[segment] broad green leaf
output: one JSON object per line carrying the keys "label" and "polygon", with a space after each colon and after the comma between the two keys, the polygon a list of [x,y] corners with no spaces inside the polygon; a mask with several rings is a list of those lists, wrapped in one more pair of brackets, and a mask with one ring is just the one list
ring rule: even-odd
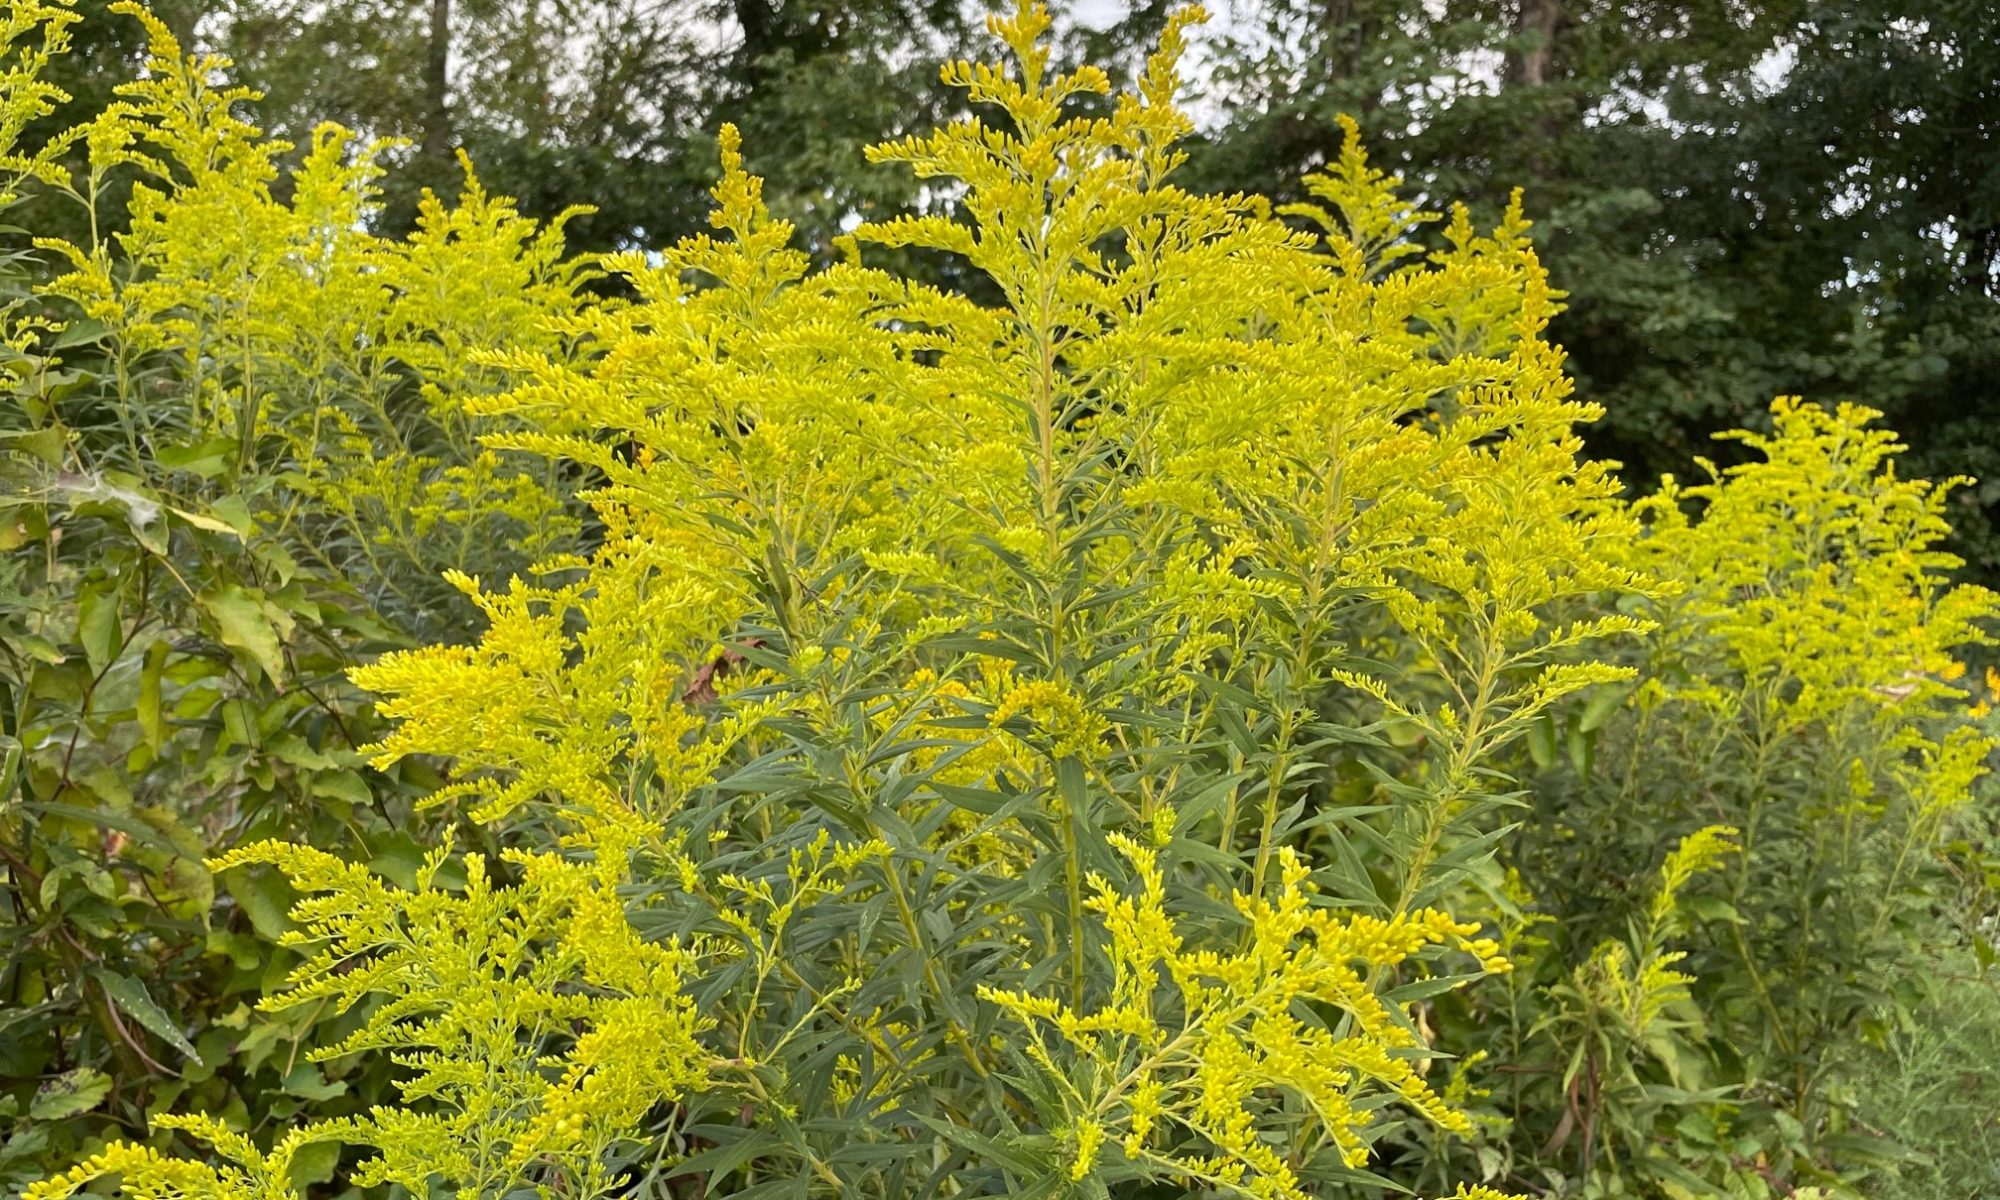
{"label": "broad green leaf", "polygon": [[296,1192],[303,1193],[309,1185],[326,1183],[334,1177],[342,1147],[335,1141],[316,1141],[297,1149],[291,1161],[290,1183]]}
{"label": "broad green leaf", "polygon": [[358,806],[370,804],[374,796],[365,780],[359,772],[348,770],[329,770],[316,773],[313,777],[310,792],[315,796],[338,800]]}
{"label": "broad green leaf", "polygon": [[1530,723],[1524,740],[1534,765],[1545,770],[1554,763],[1556,755],[1556,728],[1551,715],[1544,713]]}
{"label": "broad green leaf", "polygon": [[1588,734],[1602,727],[1621,706],[1634,689],[1629,685],[1599,685],[1592,690],[1579,720],[1578,728]]}
{"label": "broad green leaf", "polygon": [[66,660],[66,656],[56,644],[43,635],[28,633],[14,638],[14,646],[36,660],[52,666],[61,666]]}
{"label": "broad green leaf", "polygon": [[221,874],[225,890],[237,903],[259,934],[273,942],[292,927],[287,914],[294,898],[290,888],[278,873],[268,868],[260,867],[252,869],[235,869]]}
{"label": "broad green leaf", "polygon": [[232,457],[238,449],[238,443],[234,438],[218,437],[191,445],[162,447],[155,456],[161,465],[177,470],[189,472],[203,478],[215,478],[226,472]]}
{"label": "broad green leaf", "polygon": [[281,643],[261,596],[232,582],[201,593],[200,602],[216,624],[222,644],[245,653],[275,683],[283,682],[284,670]]}
{"label": "broad green leaf", "polygon": [[341,1081],[328,1081],[317,1064],[307,1063],[296,1067],[282,1080],[282,1088],[289,1094],[317,1101],[328,1101],[348,1092],[348,1085]]}
{"label": "broad green leaf", "polygon": [[37,1120],[54,1121],[93,1110],[110,1091],[112,1080],[102,1072],[79,1066],[43,1084],[36,1092],[29,1108],[29,1116]]}
{"label": "broad green leaf", "polygon": [[50,344],[52,349],[61,350],[90,345],[99,341],[108,332],[108,328],[102,321],[86,318],[68,322]]}
{"label": "broad green leaf", "polygon": [[212,517],[223,522],[240,537],[248,537],[256,527],[252,513],[242,496],[233,493],[215,500],[209,506],[209,512]]}
{"label": "broad green leaf", "polygon": [[78,620],[77,637],[93,672],[101,674],[119,653],[122,639],[121,616],[119,605],[120,595],[115,583],[83,589],[78,596]]}
{"label": "broad green leaf", "polygon": [[52,425],[41,429],[27,432],[0,434],[0,447],[30,456],[51,467],[60,467],[63,463],[67,442],[64,429],[59,425]]}

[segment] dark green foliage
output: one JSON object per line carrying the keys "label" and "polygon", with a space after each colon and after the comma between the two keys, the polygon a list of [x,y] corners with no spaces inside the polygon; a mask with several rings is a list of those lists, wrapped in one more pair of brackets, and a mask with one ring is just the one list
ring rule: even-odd
{"label": "dark green foliage", "polygon": [[214,43],[242,65],[242,77],[265,94],[260,110],[278,134],[301,141],[320,120],[409,141],[386,198],[384,221],[391,230],[409,225],[420,189],[455,190],[460,148],[528,213],[549,218],[586,196],[594,209],[571,227],[572,242],[588,250],[658,246],[703,226],[718,122],[736,121],[756,151],[753,166],[774,180],[813,181],[773,195],[774,208],[799,221],[821,253],[849,215],[901,211],[914,201],[914,187],[861,169],[861,148],[875,140],[931,127],[945,98],[930,72],[906,69],[907,61],[931,61],[968,31],[956,7],[935,0],[818,4],[756,0],[386,0],[333,4],[237,0],[215,4],[205,20]]}

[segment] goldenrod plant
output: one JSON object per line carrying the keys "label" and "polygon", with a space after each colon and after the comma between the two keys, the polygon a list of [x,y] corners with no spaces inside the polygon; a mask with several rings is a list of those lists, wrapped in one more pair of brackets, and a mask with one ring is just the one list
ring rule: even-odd
{"label": "goldenrod plant", "polygon": [[[1938,549],[1950,486],[1898,478],[1895,440],[1860,406],[1825,409],[1781,398],[1770,435],[1736,435],[1762,456],[1688,489],[1668,484],[1637,507],[1647,532],[1631,544],[1639,569],[1675,577],[1677,589],[1632,609],[1659,622],[1636,659],[1643,681],[1546,717],[1534,738],[1533,811],[1508,853],[1524,877],[1522,897],[1564,897],[1536,926],[1543,988],[1511,1016],[1516,1030],[1540,1024],[1542,1067],[1522,1074],[1510,1104],[1548,1148],[1573,1157],[1543,1167],[1605,1194],[1632,1175],[1675,1197],[1718,1189],[1759,1197],[1810,1184],[1844,1196],[1863,1179],[1893,1175],[1902,1156],[1929,1151],[1891,1142],[1871,1092],[1890,1067],[1882,1057],[1930,1007],[1949,964],[1975,959],[1984,937],[1959,917],[1961,862],[1992,842],[1990,797],[1981,783],[1994,749],[1988,684],[1970,684],[1964,660],[1988,644],[1997,598],[1984,587],[1951,581],[1958,561]],[[1684,954],[1659,989],[1632,974],[1657,958],[1659,912],[1627,885],[1650,840],[1684,829],[1690,846],[1718,821],[1733,827],[1740,854],[1666,889]],[[1598,1087],[1574,1087],[1579,1062],[1617,1062],[1607,1030],[1644,1053],[1645,1069],[1624,1078],[1642,1104],[1616,1108]],[[1617,1142],[1635,1156],[1621,1170],[1596,1152]],[[1654,994],[1657,1020],[1630,1006]],[[1609,961],[1585,939],[1611,936]],[[1562,1109],[1545,1082],[1565,1084]],[[1629,912],[1636,933],[1613,932]],[[1990,917],[1991,895],[1972,901]]]}
{"label": "goldenrod plant", "polygon": [[1689,956],[1685,950],[1669,949],[1668,938],[1689,923],[1679,904],[1681,892],[1699,874],[1715,870],[1736,849],[1731,826],[1708,826],[1684,838],[1668,853],[1644,913],[1623,939],[1606,940],[1549,993],[1555,1004],[1543,1022],[1566,1054],[1559,1080],[1567,1105],[1549,1149],[1559,1151],[1575,1136],[1583,1178],[1589,1179],[1601,1154],[1608,1173],[1617,1174],[1621,1155],[1652,1156],[1651,1119],[1664,1098],[1637,1066],[1641,1058],[1655,1062],[1671,1086],[1685,1089],[1702,1081],[1699,1066],[1684,1061],[1689,1055],[1678,1033],[1700,1020],[1689,989],[1698,979],[1676,967]]}
{"label": "goldenrod plant", "polygon": [[575,307],[581,266],[563,258],[560,222],[539,227],[482,190],[471,173],[456,206],[428,196],[410,238],[394,242],[368,233],[382,145],[364,145],[339,127],[324,126],[304,148],[268,138],[238,114],[254,95],[216,82],[227,61],[185,53],[165,24],[134,3],[113,6],[143,25],[149,44],[146,74],[79,134],[87,153],[81,175],[49,182],[96,216],[113,176],[131,184],[121,232],[80,245],[39,238],[36,245],[68,266],[41,290],[74,306],[66,342],[99,345],[119,396],[145,386],[168,391],[172,402],[122,406],[117,417],[126,458],[153,457],[176,474],[228,488],[246,474],[276,474],[277,496],[238,486],[226,500],[324,574],[368,579],[372,602],[393,617],[422,624],[452,594],[436,582],[441,569],[524,568],[576,532],[548,480],[478,444],[479,423],[464,414],[458,399],[491,386],[491,374],[473,361],[482,350],[561,343],[550,324]]}
{"label": "goldenrod plant", "polygon": [[[347,1032],[319,1006],[256,1022],[247,1003],[287,969],[267,943],[285,930],[290,891],[270,866],[214,874],[203,858],[262,838],[291,838],[373,862],[407,880],[424,854],[409,804],[431,781],[421,764],[382,776],[358,752],[382,727],[344,671],[384,649],[459,635],[474,610],[437,577],[439,565],[515,570],[576,543],[579,510],[541,476],[483,446],[456,398],[495,382],[469,355],[482,347],[560,344],[545,324],[574,307],[582,265],[565,259],[558,229],[528,223],[471,182],[457,202],[432,201],[421,229],[402,242],[371,235],[371,152],[331,128],[296,161],[248,122],[249,96],[224,82],[225,63],[187,54],[148,12],[124,9],[151,41],[146,70],[101,117],[30,146],[22,131],[58,118],[66,98],[42,78],[77,15],[67,4],[13,3],[0,10],[0,199],[26,191],[79,206],[88,235],[76,244],[12,232],[0,267],[8,396],[0,411],[0,1012],[0,1105],[11,1133],[0,1147],[0,1185],[10,1190],[110,1137],[137,1136],[169,1104],[239,1122],[350,1110],[386,1093],[388,1069],[307,1061],[306,1042]],[[294,1156],[302,1180],[328,1177],[335,1148],[317,1144]]]}
{"label": "goldenrod plant", "polygon": [[[1773,913],[1832,911],[1790,884],[1799,839],[1875,890],[1804,940],[1809,956],[1910,941],[1937,846],[1989,749],[1958,717],[1951,655],[1980,637],[1990,598],[1942,583],[1938,492],[1891,478],[1862,414],[1785,405],[1764,466],[1634,504],[1577,435],[1600,412],[1575,400],[1545,326],[1562,301],[1537,262],[1519,198],[1489,228],[1412,203],[1368,158],[1352,122],[1297,206],[1183,190],[1178,64],[1194,8],[1172,19],[1133,91],[1051,58],[1048,12],[1030,0],[991,22],[1001,60],[943,69],[979,115],[871,150],[883,170],[909,171],[950,209],[855,227],[824,269],[795,247],[726,128],[710,234],[585,264],[474,182],[402,242],[368,232],[374,150],[330,128],[294,159],[258,134],[218,62],[186,56],[156,20],[147,76],[81,138],[85,176],[29,176],[90,202],[105,170],[135,177],[129,232],[52,255],[16,344],[24,363],[87,347],[109,420],[94,439],[40,398],[16,444],[47,470],[156,505],[131,555],[159,576],[109,610],[58,551],[72,513],[36,527],[35,635],[71,620],[108,690],[64,729],[96,774],[159,794],[218,745],[261,748],[214,770],[214,797],[272,799],[263,823],[213,820],[161,861],[201,886],[171,915],[239,956],[276,943],[226,994],[265,993],[257,1012],[178,1014],[99,979],[105,951],[43,952],[36,971],[170,1045],[196,1015],[222,1029],[175,1087],[123,1068],[117,1120],[80,1124],[112,1087],[47,1050],[27,1103],[65,1137],[27,1152],[33,1200],[97,1189],[153,1199],[278,1200],[336,1188],[467,1197],[1339,1197],[1400,1190],[1484,1200],[1527,1190],[1650,1195],[1709,1178],[1659,1145],[1670,1122],[1781,1104],[1812,1145],[1761,1167],[1835,1187],[1823,1080],[1791,1075],[1811,1030],[1782,1022],[1870,1014],[1857,959],[1830,992]],[[133,898],[100,845],[9,814],[58,869],[7,860],[13,896]],[[124,812],[66,768],[21,814]],[[978,286],[948,294],[897,273],[912,254],[951,257]],[[39,932],[97,911],[19,901]],[[42,758],[66,750],[31,720],[7,730]],[[29,46],[66,11],[15,5]],[[258,1085],[256,1051],[284,1034],[282,1076]],[[186,615],[171,641],[147,624],[158,594]],[[1574,1113],[1624,1121],[1551,1137]],[[125,928],[78,926],[131,952]],[[1645,785],[1605,783],[1615,760]]]}

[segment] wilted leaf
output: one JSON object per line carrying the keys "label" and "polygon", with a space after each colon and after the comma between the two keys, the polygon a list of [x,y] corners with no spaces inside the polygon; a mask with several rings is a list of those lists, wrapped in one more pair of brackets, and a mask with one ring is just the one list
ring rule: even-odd
{"label": "wilted leaf", "polygon": [[223,521],[212,517],[171,506],[170,511],[177,517],[191,526],[208,531],[240,537],[242,532]]}

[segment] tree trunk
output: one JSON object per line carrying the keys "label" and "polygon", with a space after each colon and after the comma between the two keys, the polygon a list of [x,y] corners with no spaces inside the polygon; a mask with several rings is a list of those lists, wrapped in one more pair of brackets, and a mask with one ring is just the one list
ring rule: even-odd
{"label": "tree trunk", "polygon": [[448,102],[451,0],[431,0],[429,12],[429,35],[422,75],[423,97],[423,123],[419,152],[432,171],[443,174],[451,159],[452,137]]}
{"label": "tree trunk", "polygon": [[1506,86],[1523,94],[1529,119],[1524,131],[1532,140],[1525,161],[1528,178],[1518,181],[1536,186],[1557,175],[1555,149],[1564,136],[1567,111],[1560,95],[1546,89],[1557,82],[1558,67],[1555,54],[1557,32],[1562,23],[1561,0],[1518,0],[1510,46],[1504,63]]}
{"label": "tree trunk", "polygon": [[1518,44],[1507,54],[1507,75],[1509,83],[1530,87],[1540,87],[1550,82],[1555,33],[1560,17],[1560,0],[1521,0],[1513,31]]}
{"label": "tree trunk", "polygon": [[734,0],[733,9],[743,36],[735,67],[738,84],[747,90],[753,90],[766,81],[768,72],[767,59],[785,45],[784,19],[776,5],[768,0]]}

